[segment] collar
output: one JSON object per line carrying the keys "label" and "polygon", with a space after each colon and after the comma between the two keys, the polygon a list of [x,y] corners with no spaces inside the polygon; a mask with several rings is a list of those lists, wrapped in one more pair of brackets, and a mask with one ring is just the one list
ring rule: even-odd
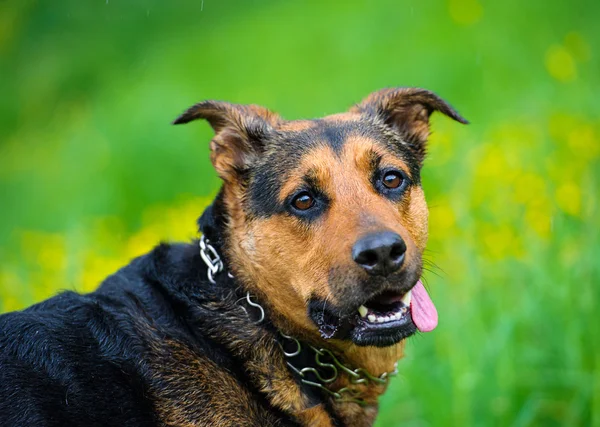
{"label": "collar", "polygon": [[[362,384],[366,385],[370,384],[383,385],[387,384],[390,377],[397,375],[397,362],[394,366],[394,371],[384,373],[380,376],[375,376],[362,368],[353,369],[345,365],[329,350],[325,348],[318,348],[306,343],[302,343],[296,338],[286,335],[280,331],[280,336],[292,346],[292,351],[286,351],[285,343],[280,345],[288,366],[299,378],[303,384],[317,388],[334,399],[341,402],[353,402],[362,405],[366,404],[359,390],[354,386]],[[349,385],[334,390],[329,386],[339,379],[341,375],[346,375],[349,379]],[[297,368],[304,365],[304,368]],[[299,361],[294,360],[297,357]]]}
{"label": "collar", "polygon": [[[306,343],[302,343],[296,338],[278,331],[281,338],[278,342],[285,357],[287,366],[298,377],[302,384],[318,389],[325,394],[340,402],[353,402],[363,405],[367,403],[362,399],[361,392],[354,386],[371,384],[384,385],[388,383],[390,377],[397,375],[397,364],[394,365],[394,370],[378,376],[373,375],[363,368],[351,368],[345,365],[329,350],[325,348],[318,348]],[[212,242],[211,238],[220,243],[212,206],[209,206],[199,220],[200,230],[203,234],[199,241],[200,255],[207,268],[207,277],[212,284],[216,284],[215,277],[225,270],[224,262]],[[257,316],[249,314],[249,310],[257,313],[259,318],[253,322],[259,324],[265,321],[265,310],[260,304],[252,300],[252,296],[248,290],[246,294],[240,301],[245,301],[249,308],[239,305],[251,319]],[[347,375],[349,379],[349,385],[333,390],[330,386],[339,379],[341,375]],[[234,279],[234,277],[228,270],[227,274],[229,278]]]}

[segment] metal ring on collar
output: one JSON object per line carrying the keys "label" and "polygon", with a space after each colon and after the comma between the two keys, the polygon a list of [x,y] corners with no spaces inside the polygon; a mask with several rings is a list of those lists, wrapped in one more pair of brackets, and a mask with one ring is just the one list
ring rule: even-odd
{"label": "metal ring on collar", "polygon": [[[291,352],[286,352],[283,348],[283,346],[281,346],[283,352],[286,357],[294,357],[300,354],[301,350],[301,345],[298,339],[295,338],[284,334],[284,333],[280,332],[280,335],[286,339],[293,341],[296,345],[297,347],[295,351]],[[295,370],[299,373],[301,372],[297,370]]]}
{"label": "metal ring on collar", "polygon": [[250,292],[247,292],[246,299],[249,305],[251,306],[259,309],[261,313],[260,319],[253,323],[257,324],[261,323],[264,319],[265,318],[265,314],[264,310],[260,304],[252,302],[250,298]]}

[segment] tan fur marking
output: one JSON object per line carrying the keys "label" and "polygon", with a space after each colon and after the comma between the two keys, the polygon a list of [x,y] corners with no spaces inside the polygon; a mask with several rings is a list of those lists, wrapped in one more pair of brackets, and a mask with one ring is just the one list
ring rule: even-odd
{"label": "tan fur marking", "polygon": [[323,118],[324,121],[333,122],[341,122],[356,121],[360,116],[361,115],[355,113],[349,112],[345,112],[343,113],[339,113],[327,116]]}
{"label": "tan fur marking", "polygon": [[302,131],[311,128],[315,126],[314,122],[310,120],[295,120],[291,121],[286,121],[281,123],[278,129],[282,131]]}
{"label": "tan fur marking", "polygon": [[330,416],[328,415],[324,406],[323,405],[320,405],[310,408],[298,413],[297,417],[302,424],[308,426],[331,427],[333,426]]}

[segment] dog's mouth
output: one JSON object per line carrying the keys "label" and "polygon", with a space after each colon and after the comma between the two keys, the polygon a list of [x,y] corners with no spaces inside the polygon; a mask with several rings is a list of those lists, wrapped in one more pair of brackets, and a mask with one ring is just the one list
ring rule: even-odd
{"label": "dog's mouth", "polygon": [[359,321],[368,325],[379,325],[386,326],[391,325],[396,322],[405,320],[409,310],[411,301],[411,290],[404,294],[392,291],[387,291],[372,298],[367,301],[357,309]]}
{"label": "dog's mouth", "polygon": [[356,345],[384,347],[392,345],[413,334],[418,330],[422,332],[428,332],[434,329],[437,325],[438,318],[436,309],[422,283],[418,281],[412,289],[403,293],[391,290],[385,291],[370,298],[358,307],[355,314],[341,318],[336,316],[324,306],[311,315],[324,338],[351,339]]}

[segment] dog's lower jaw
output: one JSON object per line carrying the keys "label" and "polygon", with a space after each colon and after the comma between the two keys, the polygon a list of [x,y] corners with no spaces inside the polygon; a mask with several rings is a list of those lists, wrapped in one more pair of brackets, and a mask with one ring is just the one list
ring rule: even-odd
{"label": "dog's lower jaw", "polygon": [[355,327],[351,332],[351,341],[358,346],[365,347],[372,347],[383,348],[395,345],[407,338],[415,333],[417,329],[412,320],[407,319],[405,325],[401,328],[397,328],[391,331],[383,333],[379,333],[372,331],[365,331],[358,327]]}

